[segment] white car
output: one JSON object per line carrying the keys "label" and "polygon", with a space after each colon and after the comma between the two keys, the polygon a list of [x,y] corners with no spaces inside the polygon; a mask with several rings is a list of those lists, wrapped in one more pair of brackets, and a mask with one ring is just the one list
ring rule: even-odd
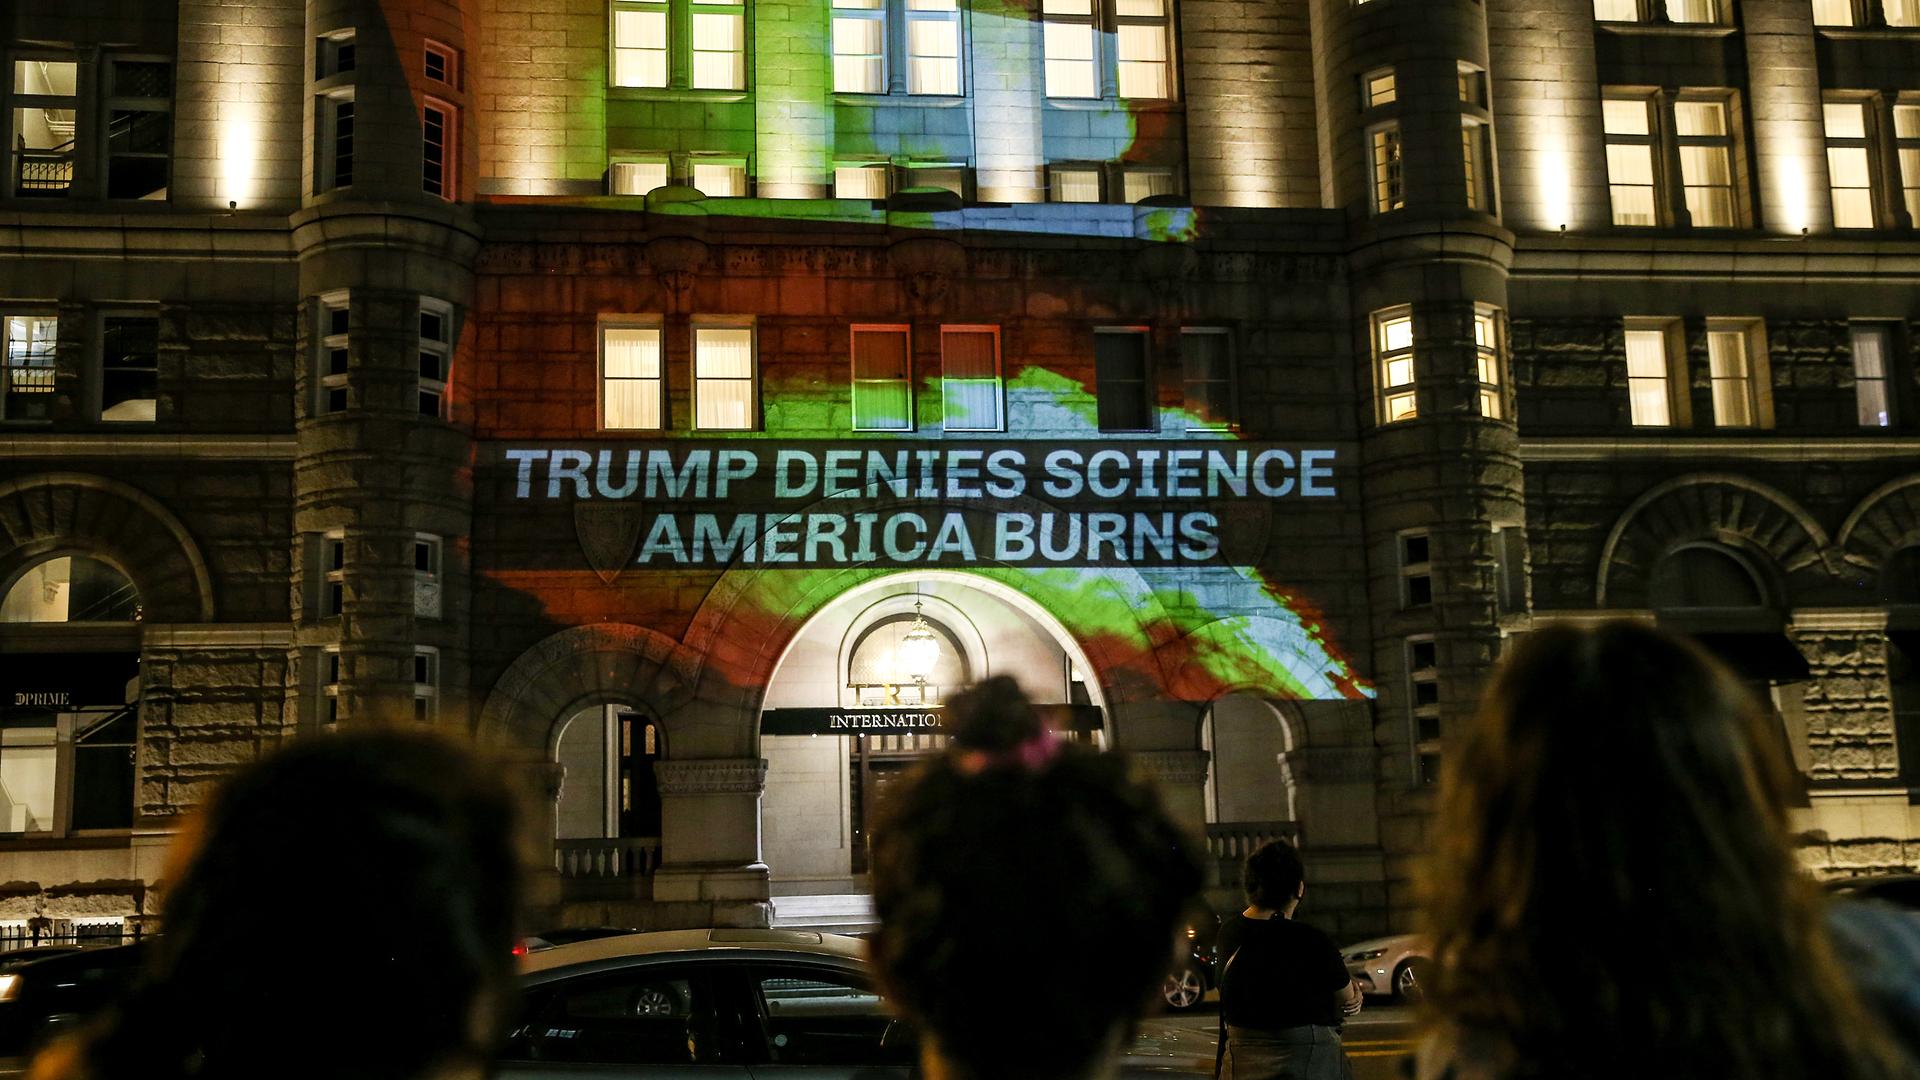
{"label": "white car", "polygon": [[1416,935],[1398,935],[1365,941],[1344,947],[1341,951],[1344,964],[1365,995],[1387,995],[1402,1001],[1418,1001],[1421,991],[1421,979],[1432,960],[1426,941]]}

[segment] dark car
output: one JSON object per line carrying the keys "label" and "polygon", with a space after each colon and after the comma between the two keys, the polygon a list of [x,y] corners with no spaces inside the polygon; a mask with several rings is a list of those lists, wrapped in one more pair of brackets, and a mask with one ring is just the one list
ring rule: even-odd
{"label": "dark car", "polygon": [[[144,944],[54,950],[55,954],[21,958],[16,966],[0,971],[0,1057],[25,1057],[76,1023],[118,1000],[131,984],[148,954]],[[12,958],[0,956],[0,962],[11,962]]]}
{"label": "dark car", "polygon": [[1162,984],[1161,997],[1167,1007],[1175,1011],[1191,1010],[1201,1004],[1208,992],[1216,988],[1216,964],[1215,944],[1220,923],[1220,919],[1209,911],[1195,912],[1183,929],[1176,960]]}
{"label": "dark car", "polygon": [[1909,910],[1920,911],[1920,874],[1892,874],[1865,876],[1829,882],[1826,886],[1832,895],[1849,899],[1877,901]]}
{"label": "dark car", "polygon": [[628,935],[641,932],[634,928],[606,927],[569,927],[545,930],[522,939],[522,947],[516,950],[517,954],[602,938]]}

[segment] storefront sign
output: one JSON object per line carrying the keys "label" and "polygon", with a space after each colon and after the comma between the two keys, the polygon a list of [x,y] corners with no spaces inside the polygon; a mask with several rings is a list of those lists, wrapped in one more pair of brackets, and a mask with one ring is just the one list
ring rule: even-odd
{"label": "storefront sign", "polygon": [[57,710],[105,706],[118,706],[128,703],[128,684],[138,673],[137,653],[64,652],[60,653],[13,653],[0,656],[0,709],[11,708]]}
{"label": "storefront sign", "polygon": [[[761,733],[768,735],[940,734],[944,732],[943,706],[930,706],[918,708],[774,708],[761,713]],[[1084,732],[1101,730],[1104,712],[1096,705],[1038,705],[1037,709],[1045,720],[1060,730]]]}
{"label": "storefront sign", "polygon": [[499,447],[496,499],[538,509],[570,505],[588,562],[604,575],[622,568],[729,565],[968,564],[983,561],[1027,566],[1238,565],[1264,541],[1267,508],[1281,502],[1315,503],[1336,498],[1339,450],[1230,442],[1205,447],[1184,443],[1101,442],[970,445],[957,443],[766,443],[745,445]]}

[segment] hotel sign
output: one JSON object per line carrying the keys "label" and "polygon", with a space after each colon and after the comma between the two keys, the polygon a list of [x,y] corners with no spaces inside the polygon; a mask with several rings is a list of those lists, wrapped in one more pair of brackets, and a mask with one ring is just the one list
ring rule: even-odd
{"label": "hotel sign", "polygon": [[[848,708],[812,707],[767,709],[761,713],[761,734],[770,735],[940,734],[944,732],[943,707],[937,705],[914,708]],[[1101,730],[1104,712],[1096,705],[1036,705],[1036,710],[1057,729],[1083,732]]]}
{"label": "hotel sign", "polygon": [[886,441],[793,443],[770,441],[745,444],[685,442],[651,447],[499,444],[490,477],[496,501],[538,512],[569,508],[591,567],[609,579],[624,568],[747,565],[814,567],[856,564],[1083,566],[1244,564],[1264,546],[1268,509],[1278,503],[1326,503],[1338,496],[1340,450],[1237,442],[1007,442],[983,444]]}

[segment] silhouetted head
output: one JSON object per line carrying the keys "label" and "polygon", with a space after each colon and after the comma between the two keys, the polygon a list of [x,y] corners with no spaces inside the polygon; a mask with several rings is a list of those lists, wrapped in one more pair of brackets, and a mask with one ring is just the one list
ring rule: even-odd
{"label": "silhouetted head", "polygon": [[195,1077],[216,1080],[346,1077],[407,1080],[488,1060],[514,1000],[513,957],[520,881],[513,800],[496,771],[462,748],[424,734],[373,731],[301,738],[236,775],[217,791],[183,841],[163,899],[161,935],[150,942],[152,965],[134,1000],[80,1048],[86,1076]]}
{"label": "silhouetted head", "polygon": [[1291,843],[1275,840],[1262,845],[1247,856],[1243,865],[1243,888],[1249,905],[1272,910],[1280,910],[1299,897],[1305,876],[1304,866],[1298,853]]}
{"label": "silhouetted head", "polygon": [[1814,885],[1797,867],[1784,816],[1793,785],[1777,720],[1719,664],[1693,644],[1636,623],[1621,621],[1585,628],[1547,626],[1518,640],[1494,676],[1477,717],[1449,736],[1427,890],[1437,964],[1428,988],[1442,1017],[1505,1043],[1520,1060],[1559,1078],[1610,1077],[1642,1071],[1652,1053],[1662,1076],[1884,1076],[1885,1040],[1859,1013],[1857,998],[1831,954]]}
{"label": "silhouetted head", "polygon": [[[873,887],[881,928],[871,944],[887,988],[953,1074],[967,1080],[1071,1080],[1094,1068],[1140,1015],[1167,971],[1175,928],[1200,884],[1199,863],[1187,837],[1167,816],[1151,788],[1130,778],[1123,757],[1072,744],[1046,729],[1013,679],[997,676],[954,698],[947,709],[950,746],[897,791],[874,836]],[[1009,1013],[1008,985],[1018,985],[1017,1013]]]}

